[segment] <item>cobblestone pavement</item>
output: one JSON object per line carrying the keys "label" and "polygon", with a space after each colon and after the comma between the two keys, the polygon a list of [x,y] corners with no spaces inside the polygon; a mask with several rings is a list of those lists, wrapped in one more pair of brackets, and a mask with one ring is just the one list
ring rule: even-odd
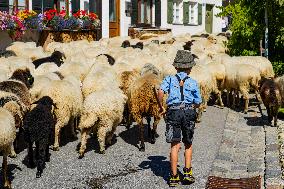
{"label": "cobblestone pavement", "polygon": [[[26,159],[27,149],[22,150],[15,159],[8,159],[10,173],[10,177],[14,189],[65,189],[69,188],[88,189],[95,188],[118,189],[165,189],[169,187],[166,182],[169,172],[169,144],[166,143],[164,135],[165,129],[165,125],[162,120],[158,127],[158,132],[160,136],[155,144],[146,143],[146,150],[144,153],[137,150],[138,138],[138,128],[133,126],[127,131],[124,126],[118,126],[116,134],[116,142],[106,150],[106,154],[102,155],[93,151],[98,149],[98,144],[95,138],[88,139],[87,151],[83,159],[78,159],[78,154],[76,150],[79,140],[71,141],[65,141],[58,152],[50,151],[51,155],[51,161],[47,163],[46,168],[41,178],[36,179],[36,169],[27,168],[27,163]],[[208,107],[207,111],[203,115],[202,122],[197,125],[194,136],[193,165],[194,176],[196,177],[196,182],[190,188],[200,189],[204,188],[214,159],[218,151],[222,136],[228,109],[221,109],[214,107]],[[184,162],[182,152],[180,152],[179,168],[181,172]],[[188,188],[185,185],[178,188]],[[0,158],[0,163],[2,163],[2,158]],[[2,178],[0,174],[0,183]]]}
{"label": "cobblestone pavement", "polygon": [[[279,160],[279,154],[277,136],[277,127],[272,127],[267,125],[267,120],[266,111],[263,106],[261,108],[264,115],[263,118],[257,106],[250,106],[248,114],[244,114],[233,110],[229,110],[222,140],[218,154],[214,161],[210,175],[211,175],[229,178],[243,178],[256,176],[260,175],[262,178],[262,188],[283,188],[283,184],[280,177],[281,176],[281,172]],[[280,119],[279,122],[283,122]]]}

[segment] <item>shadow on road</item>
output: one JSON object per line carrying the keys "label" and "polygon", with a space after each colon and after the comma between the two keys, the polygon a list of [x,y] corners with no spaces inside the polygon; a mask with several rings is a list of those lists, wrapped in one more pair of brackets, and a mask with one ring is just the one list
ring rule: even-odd
{"label": "shadow on road", "polygon": [[147,160],[140,163],[139,167],[143,169],[151,169],[152,172],[157,176],[162,177],[166,182],[170,173],[170,162],[166,160],[167,158],[163,156],[149,156]]}
{"label": "shadow on road", "polygon": [[[132,126],[128,129],[127,129],[119,134],[119,135],[125,142],[134,146],[138,148],[139,140],[139,127],[138,125],[134,125]],[[150,142],[148,141],[149,139],[147,125],[144,125],[144,138],[145,142]]]}

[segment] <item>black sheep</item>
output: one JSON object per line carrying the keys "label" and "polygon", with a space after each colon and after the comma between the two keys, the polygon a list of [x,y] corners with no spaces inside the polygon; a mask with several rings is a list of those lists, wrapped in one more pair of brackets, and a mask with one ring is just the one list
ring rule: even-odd
{"label": "black sheep", "polygon": [[125,48],[130,47],[130,42],[127,40],[125,40],[125,42],[124,40],[121,46],[121,47]]}
{"label": "black sheep", "polygon": [[52,111],[52,106],[56,107],[51,98],[47,96],[45,96],[33,103],[38,105],[27,114],[24,120],[23,126],[25,134],[25,139],[29,146],[28,153],[29,163],[31,167],[34,167],[33,150],[32,146],[35,141],[36,147],[37,167],[37,171],[36,176],[38,179],[41,175],[45,166],[45,162],[49,162],[49,144],[52,139],[52,134],[54,130],[55,120]]}
{"label": "black sheep", "polygon": [[32,62],[35,66],[35,68],[36,68],[42,64],[50,62],[53,62],[59,67],[64,63],[63,58],[65,58],[66,60],[65,54],[59,51],[54,51],[51,55],[51,56],[43,58],[37,59]]}
{"label": "black sheep", "polygon": [[103,55],[106,56],[110,65],[114,65],[115,61],[115,59],[111,56],[107,54],[100,54],[96,57]]}

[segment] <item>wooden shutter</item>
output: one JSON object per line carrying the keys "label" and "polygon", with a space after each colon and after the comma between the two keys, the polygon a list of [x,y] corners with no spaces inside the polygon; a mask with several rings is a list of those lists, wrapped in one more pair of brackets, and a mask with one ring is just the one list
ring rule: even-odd
{"label": "wooden shutter", "polygon": [[43,3],[43,11],[48,11],[46,10],[54,9],[54,0],[44,0]]}
{"label": "wooden shutter", "polygon": [[162,26],[161,25],[161,0],[155,0],[155,25],[158,27]]}
{"label": "wooden shutter", "polygon": [[79,11],[80,9],[80,0],[73,0],[71,1],[72,5],[72,13],[75,13]]}
{"label": "wooden shutter", "polygon": [[40,0],[32,0],[32,8],[35,12],[40,13],[42,13],[42,1]]}
{"label": "wooden shutter", "polygon": [[202,4],[198,4],[198,25],[202,25]]}
{"label": "wooden shutter", "polygon": [[133,26],[137,25],[138,21],[138,0],[132,0],[132,6],[131,21],[131,25]]}
{"label": "wooden shutter", "polygon": [[184,2],[183,5],[183,24],[188,24],[189,22],[189,2]]}
{"label": "wooden shutter", "polygon": [[167,22],[170,24],[174,23],[173,22],[173,0],[168,0],[167,5]]}
{"label": "wooden shutter", "polygon": [[1,0],[0,3],[0,11],[4,11],[9,12],[9,0]]}

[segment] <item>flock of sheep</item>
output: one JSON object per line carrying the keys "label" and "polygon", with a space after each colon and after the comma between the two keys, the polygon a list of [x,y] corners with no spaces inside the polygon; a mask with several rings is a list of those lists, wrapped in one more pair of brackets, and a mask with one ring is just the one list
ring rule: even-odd
{"label": "flock of sheep", "polygon": [[[252,89],[260,102],[259,85],[263,78],[273,78],[274,74],[271,63],[265,58],[252,56],[238,57],[231,57],[225,53],[226,49],[223,43],[227,41],[227,36],[203,35],[205,34],[192,36],[188,34],[174,37],[169,34],[143,40],[118,37],[89,42],[84,40],[67,43],[50,43],[44,51],[42,47],[38,47],[32,42],[25,43],[15,42],[7,48],[0,59],[0,150],[3,154],[3,167],[4,187],[12,188],[7,176],[7,156],[17,157],[13,146],[17,143],[16,130],[23,131],[29,147],[28,153],[30,166],[34,166],[33,155],[33,143],[36,143],[37,171],[37,177],[41,176],[46,161],[49,161],[49,143],[53,142],[53,150],[59,150],[60,140],[60,132],[63,127],[69,127],[71,136],[76,137],[76,130],[81,131],[81,145],[79,151],[79,158],[84,157],[88,135],[92,133],[97,134],[100,149],[100,153],[104,153],[106,145],[110,145],[117,126],[124,122],[128,129],[134,120],[139,126],[140,140],[139,151],[145,151],[143,117],[147,118],[148,128],[148,133],[151,143],[155,143],[158,133],[156,132],[157,126],[161,118],[160,111],[161,106],[165,106],[165,98],[163,104],[158,103],[157,92],[164,77],[170,74],[177,74],[172,64],[177,51],[181,49],[189,50],[194,54],[197,65],[193,67],[190,77],[198,81],[203,101],[198,111],[197,123],[201,121],[202,112],[205,111],[211,94],[217,95],[220,107],[224,106],[221,95],[225,90],[227,94],[227,104],[229,104],[231,93],[233,107],[235,103],[235,99],[240,93],[245,101],[244,113],[248,112],[249,93]],[[269,84],[263,91],[262,99],[267,98],[268,108],[282,101],[272,101],[269,97],[278,93],[275,89],[282,88],[272,80],[273,84]],[[280,86],[284,87],[284,78],[279,78]],[[155,118],[152,126],[150,126],[151,117]]]}

